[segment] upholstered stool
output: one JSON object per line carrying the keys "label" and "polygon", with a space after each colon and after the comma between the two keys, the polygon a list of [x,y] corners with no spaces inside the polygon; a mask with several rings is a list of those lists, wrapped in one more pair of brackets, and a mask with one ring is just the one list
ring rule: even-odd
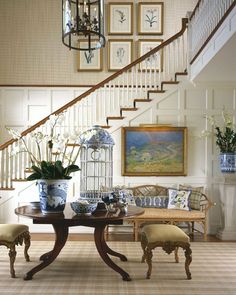
{"label": "upholstered stool", "polygon": [[0,224],[0,245],[3,245],[10,249],[9,251],[10,263],[10,273],[12,278],[15,278],[14,261],[15,263],[16,253],[17,253],[15,247],[17,245],[22,245],[24,240],[25,247],[24,250],[24,254],[26,261],[30,261],[28,253],[28,250],[30,246],[30,237],[29,230],[28,226],[20,224]]}
{"label": "upholstered stool", "polygon": [[143,227],[141,234],[141,244],[143,251],[142,262],[147,262],[148,266],[148,270],[146,276],[147,279],[150,279],[151,274],[152,270],[152,250],[157,247],[160,247],[169,254],[173,251],[175,251],[175,260],[178,264],[179,261],[178,254],[178,248],[181,247],[185,250],[185,258],[186,256],[185,265],[185,269],[188,279],[191,279],[191,274],[189,268],[189,266],[192,260],[191,254],[192,252],[190,246],[190,239],[181,229],[174,225],[164,224],[151,224]]}

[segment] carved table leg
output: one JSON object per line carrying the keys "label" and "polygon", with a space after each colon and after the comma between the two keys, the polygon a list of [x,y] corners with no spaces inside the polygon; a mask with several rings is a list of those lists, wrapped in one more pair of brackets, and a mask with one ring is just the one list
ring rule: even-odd
{"label": "carved table leg", "polygon": [[61,224],[53,224],[53,226],[56,236],[55,242],[53,250],[41,256],[40,258],[42,261],[42,263],[41,263],[32,269],[28,272],[26,274],[24,278],[24,280],[31,280],[34,274],[38,272],[46,267],[54,261],[59,254],[61,250],[64,246],[67,240],[68,234],[68,227]]}
{"label": "carved table leg", "polygon": [[115,250],[110,249],[105,240],[104,235],[102,237],[102,242],[104,250],[105,251],[109,254],[116,257],[119,257],[121,261],[127,261],[127,257],[124,255],[120,253],[113,251]]}
{"label": "carved table leg", "polygon": [[95,226],[94,237],[96,247],[100,256],[107,265],[115,271],[119,273],[122,277],[124,281],[130,281],[131,279],[128,273],[126,272],[113,262],[108,255],[109,254],[119,257],[121,260],[125,261],[124,258],[128,259],[125,256],[118,253],[110,249],[106,243],[104,237],[104,233],[105,225]]}

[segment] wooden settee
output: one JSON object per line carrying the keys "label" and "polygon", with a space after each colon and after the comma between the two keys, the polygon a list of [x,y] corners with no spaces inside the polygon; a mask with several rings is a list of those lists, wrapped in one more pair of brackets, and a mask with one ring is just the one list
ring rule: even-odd
{"label": "wooden settee", "polygon": [[[205,194],[199,192],[199,210],[194,209],[188,210],[182,210],[162,208],[144,208],[144,213],[140,215],[130,218],[129,221],[133,223],[135,241],[138,241],[138,236],[140,227],[145,223],[161,222],[166,223],[178,225],[179,223],[186,222],[192,235],[195,229],[195,223],[199,223],[203,229],[204,239],[206,239],[207,231],[207,222],[208,210],[213,204],[207,197]],[[131,188],[129,186],[129,190],[132,190],[134,198],[138,196],[159,196],[168,195],[168,188],[156,185],[144,185]]]}

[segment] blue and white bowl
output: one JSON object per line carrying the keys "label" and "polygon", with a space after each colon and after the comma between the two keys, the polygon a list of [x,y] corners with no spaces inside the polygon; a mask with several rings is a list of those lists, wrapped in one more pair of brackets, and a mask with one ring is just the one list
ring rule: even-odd
{"label": "blue and white bowl", "polygon": [[76,214],[87,215],[91,215],[96,209],[98,204],[96,200],[88,200],[81,199],[83,200],[78,200],[70,203],[72,209]]}

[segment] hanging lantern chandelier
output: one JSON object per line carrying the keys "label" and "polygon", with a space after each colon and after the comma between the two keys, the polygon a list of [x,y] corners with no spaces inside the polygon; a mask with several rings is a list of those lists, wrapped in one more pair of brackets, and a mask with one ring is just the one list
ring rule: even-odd
{"label": "hanging lantern chandelier", "polygon": [[87,51],[98,49],[105,46],[104,27],[104,0],[62,0],[62,40],[63,44],[71,49]]}

